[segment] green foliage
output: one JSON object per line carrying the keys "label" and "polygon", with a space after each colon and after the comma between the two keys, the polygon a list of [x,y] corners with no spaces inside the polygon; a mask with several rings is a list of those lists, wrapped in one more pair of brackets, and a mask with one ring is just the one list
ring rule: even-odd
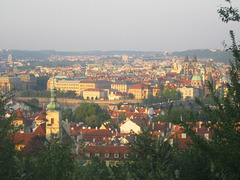
{"label": "green foliage", "polygon": [[25,104],[30,107],[31,111],[37,112],[37,111],[41,110],[39,106],[39,100],[37,98],[33,98],[27,101],[24,101]]}
{"label": "green foliage", "polygon": [[143,130],[142,134],[136,135],[135,141],[131,145],[131,150],[132,154],[129,165],[128,166],[128,175],[133,179],[153,179],[151,180],[160,179],[173,179],[177,178],[178,174],[178,170],[175,166],[175,154],[171,145],[166,141],[161,138],[158,139],[147,130]]}
{"label": "green foliage", "polygon": [[165,89],[164,89],[163,93],[163,97],[168,100],[177,100],[179,97],[179,92],[176,90],[175,89],[171,90],[167,88]]}
{"label": "green foliage", "polygon": [[100,180],[104,179],[108,180],[112,179],[111,176],[111,171],[110,167],[107,167],[105,161],[100,159],[98,158],[100,157],[94,157],[91,162],[84,166],[81,166],[78,172],[76,179],[87,180],[92,179],[96,180]]}
{"label": "green foliage", "polygon": [[122,102],[118,103],[117,106],[118,110],[120,110],[120,109],[123,104]]}
{"label": "green foliage", "polygon": [[125,121],[127,117],[126,113],[122,112],[120,112],[118,118],[121,123],[124,119]]}
{"label": "green foliage", "polygon": [[49,91],[39,91],[33,90],[29,90],[27,91],[20,91],[19,94],[20,97],[39,97],[50,98],[51,96],[51,92]]}
{"label": "green foliage", "polygon": [[133,94],[131,93],[128,94],[128,99],[134,99],[135,98]]}
{"label": "green foliage", "polygon": [[7,109],[6,111],[5,106],[9,99],[9,94],[0,97],[0,175],[1,179],[13,179],[17,176],[16,171],[17,170],[15,164],[15,157],[19,155],[17,153],[15,150],[15,146],[13,142],[14,137],[14,133],[19,130],[19,129],[15,127],[12,123],[14,119],[15,115],[10,113],[10,117],[6,117]]}
{"label": "green foliage", "polygon": [[[240,169],[239,165],[240,161],[240,129],[239,125],[240,117],[240,79],[239,75],[240,65],[240,52],[238,47],[235,41],[234,33],[230,30],[230,35],[232,39],[232,46],[228,49],[230,49],[234,57],[234,61],[230,63],[230,75],[231,83],[227,85],[227,93],[225,97],[219,97],[214,93],[213,88],[211,84],[209,86],[210,94],[213,100],[214,108],[212,108],[208,105],[206,105],[198,99],[197,102],[201,107],[203,112],[207,114],[210,118],[209,121],[202,125],[209,128],[213,132],[211,139],[208,143],[202,138],[198,136],[194,130],[186,123],[182,122],[181,125],[185,127],[185,130],[192,139],[193,147],[203,154],[205,154],[209,160],[211,164],[211,179],[240,179]],[[229,8],[222,8],[219,10],[220,16],[224,22],[233,21],[239,21],[239,17],[238,10],[231,7],[231,3]],[[226,0],[230,3],[232,1]]]}
{"label": "green foliage", "polygon": [[74,120],[75,122],[75,116],[73,111],[72,108],[67,108],[64,110],[63,108],[62,113],[62,118],[63,120],[68,119],[68,120],[73,122]]}
{"label": "green foliage", "polygon": [[43,91],[45,91],[47,88],[47,82],[49,78],[48,76],[41,76],[36,78],[37,81],[37,85],[36,90]]}
{"label": "green foliage", "polygon": [[100,127],[101,124],[106,121],[112,118],[110,118],[110,117],[105,110],[102,109],[98,104],[92,103],[81,103],[76,109],[74,113],[75,113],[76,118],[76,122],[86,122],[84,123],[92,127]]}
{"label": "green foliage", "polygon": [[183,110],[180,108],[172,108],[170,112],[170,110],[166,110],[165,114],[163,115],[156,116],[154,119],[154,121],[168,122],[177,123],[181,120],[188,122],[189,122],[193,119],[195,119],[195,117],[193,116],[197,115],[190,110]]}
{"label": "green foliage", "polygon": [[[51,96],[51,92],[49,91],[39,91],[33,90],[29,90],[27,91],[20,91],[19,94],[20,97],[37,97],[50,98]],[[77,96],[75,92],[76,91],[69,91],[65,92],[61,91],[57,91],[57,97],[62,98],[76,98]]]}
{"label": "green foliage", "polygon": [[24,166],[24,170],[22,176],[26,178],[22,178],[24,179],[72,179],[74,171],[74,158],[71,152],[71,144],[61,143],[58,138],[57,138],[53,136],[49,142],[45,142],[45,145],[38,154],[29,154],[23,159],[22,160],[22,166],[21,163],[19,168],[22,168],[23,165]]}
{"label": "green foliage", "polygon": [[155,103],[165,102],[169,101],[176,100],[180,99],[180,95],[179,91],[174,90],[176,89],[170,90],[167,88],[165,89],[163,91],[163,89],[157,92],[156,96],[154,96],[151,94],[149,94],[147,99],[143,99],[142,101],[144,105],[150,106]]}

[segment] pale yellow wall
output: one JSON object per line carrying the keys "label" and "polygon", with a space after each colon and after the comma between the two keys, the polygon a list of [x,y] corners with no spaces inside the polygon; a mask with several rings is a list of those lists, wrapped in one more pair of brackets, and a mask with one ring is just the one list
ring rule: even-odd
{"label": "pale yellow wall", "polygon": [[[48,121],[46,123],[46,138],[49,139],[50,139],[51,134],[59,134],[60,125],[59,123],[61,116],[60,117],[60,112],[47,112],[46,118]],[[51,119],[53,118],[54,120],[54,124],[51,124]]]}
{"label": "pale yellow wall", "polygon": [[141,132],[141,128],[137,125],[131,121],[130,120],[128,121],[121,126],[120,128],[120,132],[123,133],[130,133],[132,131],[138,134],[139,133]]}

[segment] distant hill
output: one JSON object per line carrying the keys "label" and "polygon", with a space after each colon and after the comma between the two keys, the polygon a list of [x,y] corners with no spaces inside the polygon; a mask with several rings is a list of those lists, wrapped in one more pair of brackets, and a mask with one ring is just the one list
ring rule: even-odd
{"label": "distant hill", "polygon": [[193,50],[189,50],[185,51],[174,52],[170,55],[177,56],[185,56],[187,54],[191,60],[194,54],[196,54],[197,58],[208,59],[212,59],[216,62],[223,62],[228,64],[230,59],[231,61],[233,58],[232,52],[230,51],[213,50],[205,49],[197,49]]}
{"label": "distant hill", "polygon": [[[9,54],[12,54],[13,60],[18,59],[22,59],[37,60],[41,60],[39,59],[45,60],[52,56],[58,55],[63,56],[74,56],[85,55],[100,56],[104,55],[108,56],[113,55],[121,55],[125,54],[130,56],[135,55],[159,55],[158,60],[164,60],[163,52],[151,51],[90,51],[74,52],[47,50],[34,51],[24,50],[4,50],[0,51],[0,60],[6,60]],[[187,53],[189,57],[190,58],[190,60],[195,53],[198,58],[208,59],[212,59],[216,62],[221,62],[228,63],[229,59],[233,60],[232,52],[218,50],[200,49],[194,49],[196,50],[179,51],[173,52],[169,54],[169,53],[166,55],[173,56],[177,56],[181,57],[186,55]],[[151,61],[152,59],[151,58],[149,57]]]}
{"label": "distant hill", "polygon": [[90,51],[74,52],[47,50],[34,51],[24,50],[3,50],[1,51],[0,52],[0,60],[6,60],[9,54],[12,54],[13,60],[18,59],[34,59],[32,60],[46,59],[50,57],[51,56],[57,55],[64,56],[70,56],[89,55],[97,56],[106,55],[121,55],[125,54],[130,56],[133,55],[138,55],[147,54],[145,55],[154,54],[158,54],[163,52],[159,52],[141,51]]}

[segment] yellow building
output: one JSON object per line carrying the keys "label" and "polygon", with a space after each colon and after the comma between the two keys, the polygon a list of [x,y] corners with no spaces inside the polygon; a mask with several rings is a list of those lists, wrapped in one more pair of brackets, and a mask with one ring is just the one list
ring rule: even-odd
{"label": "yellow building", "polygon": [[82,94],[83,94],[83,98],[89,100],[99,100],[100,98],[104,98],[105,100],[106,96],[106,92],[105,91],[98,88],[94,89],[95,88],[91,88],[84,90]]}
{"label": "yellow building", "polygon": [[16,77],[0,77],[0,93],[6,93],[14,89],[19,90],[23,89],[22,88],[21,86],[21,82],[20,78]]}
{"label": "yellow building", "polygon": [[23,74],[18,76],[22,82],[22,89],[25,90],[31,90],[35,89],[37,85],[37,81],[35,76],[32,74]]}
{"label": "yellow building", "polygon": [[184,86],[186,87],[179,88],[176,90],[180,91],[182,99],[186,99],[190,98],[191,99],[195,99],[195,97],[199,97],[199,89],[196,88],[191,86]]}
{"label": "yellow building", "polygon": [[115,82],[111,84],[111,89],[114,89],[120,91],[118,92],[122,92],[127,93],[129,89],[133,84],[132,82],[126,81],[118,81],[116,82]]}
{"label": "yellow building", "polygon": [[110,89],[111,85],[111,82],[107,81],[99,81],[81,80],[62,80],[54,79],[54,80],[51,77],[48,81],[47,86],[47,90],[50,91],[50,90],[53,85],[53,80],[54,82],[54,86],[58,89],[57,90],[66,92],[69,91],[75,91],[77,95],[82,95],[82,92],[87,89],[97,89],[95,88],[104,89]]}
{"label": "yellow building", "polygon": [[134,84],[136,85],[131,86],[128,91],[128,94],[132,93],[133,94],[135,99],[144,99],[148,98],[148,95],[152,94],[152,88],[148,85],[138,84]]}

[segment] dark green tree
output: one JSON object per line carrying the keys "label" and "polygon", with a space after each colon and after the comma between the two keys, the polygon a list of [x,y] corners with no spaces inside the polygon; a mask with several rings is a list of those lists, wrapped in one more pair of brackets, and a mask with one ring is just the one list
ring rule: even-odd
{"label": "dark green tree", "polygon": [[125,121],[127,117],[126,113],[122,112],[120,112],[118,118],[120,121],[121,123],[124,119]]}
{"label": "dark green tree", "polygon": [[62,119],[64,120],[68,119],[70,121],[74,121],[75,120],[75,116],[73,111],[72,108],[66,108],[66,109],[62,111]]}
{"label": "dark green tree", "polygon": [[172,146],[166,141],[162,137],[158,139],[158,137],[153,135],[150,131],[143,129],[142,133],[136,136],[135,141],[131,145],[131,157],[129,163],[127,167],[128,169],[125,178],[136,179],[148,179],[152,180],[159,179],[175,179],[178,177],[179,171],[175,165],[176,159],[174,151]]}
{"label": "dark green tree", "polygon": [[135,98],[133,94],[131,93],[128,94],[128,99],[134,99]]}
{"label": "dark green tree", "polygon": [[92,103],[81,103],[76,109],[74,112],[74,113],[76,117],[76,122],[84,122],[88,125],[92,126],[93,127],[99,127],[102,123],[111,119],[110,117],[105,110],[102,109],[98,104]]}
{"label": "dark green tree", "polygon": [[15,149],[15,144],[13,143],[14,139],[14,135],[19,129],[20,128],[14,126],[12,122],[13,122],[15,116],[12,112],[9,117],[6,116],[7,112],[10,112],[5,109],[5,108],[10,96],[10,93],[8,94],[0,97],[0,175],[1,179],[15,179],[16,176],[17,178],[16,158],[18,155],[17,151]]}
{"label": "dark green tree", "polygon": [[48,76],[41,76],[36,78],[37,80],[37,85],[36,90],[42,90],[40,91],[45,90],[47,89],[47,82],[49,78]]}
{"label": "dark green tree", "polygon": [[33,176],[28,179],[72,179],[74,170],[74,158],[71,152],[71,143],[61,143],[57,137],[53,136],[52,136],[50,140],[51,141],[45,142],[45,146],[42,149],[37,155],[33,155],[29,161],[32,165],[28,171]]}

